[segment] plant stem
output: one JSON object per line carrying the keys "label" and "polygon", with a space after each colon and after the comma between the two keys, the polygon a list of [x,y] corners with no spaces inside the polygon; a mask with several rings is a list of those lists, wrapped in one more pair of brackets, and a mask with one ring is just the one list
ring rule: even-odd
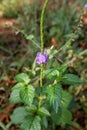
{"label": "plant stem", "polygon": [[44,24],[44,16],[48,2],[48,0],[45,0],[45,2],[42,10],[40,22],[40,33],[41,45],[41,51],[43,54],[44,46],[44,30],[43,32]]}
{"label": "plant stem", "polygon": [[0,128],[2,128],[4,130],[8,130],[5,125],[1,122],[0,123]]}
{"label": "plant stem", "polygon": [[[48,1],[49,0],[45,0],[45,2],[42,10],[40,22],[40,33],[41,47],[41,53],[45,52],[44,51],[44,33],[43,29],[44,25],[44,16],[46,9]],[[42,63],[40,66],[40,85],[41,91],[39,99],[38,108],[39,109],[42,103],[41,94],[42,96],[42,91],[43,81],[42,83],[43,77],[43,67],[44,67]]]}
{"label": "plant stem", "polygon": [[[44,16],[48,2],[48,0],[46,0],[43,7],[41,15],[40,24],[40,33],[41,47],[41,51],[43,54],[44,48],[44,33],[43,29],[44,25]],[[42,89],[42,85],[43,73],[43,64],[41,64],[40,67],[40,86]]]}
{"label": "plant stem", "polygon": [[43,64],[41,64],[40,67],[40,86],[42,90],[42,86],[43,82],[42,84],[43,76]]}

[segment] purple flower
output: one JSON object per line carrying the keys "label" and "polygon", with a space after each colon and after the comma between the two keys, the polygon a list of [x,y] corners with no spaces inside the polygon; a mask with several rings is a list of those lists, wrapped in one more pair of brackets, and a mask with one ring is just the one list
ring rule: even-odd
{"label": "purple flower", "polygon": [[45,50],[43,54],[40,52],[38,52],[36,58],[36,62],[39,64],[45,63],[45,65],[48,61],[48,57],[49,58],[46,51]]}
{"label": "purple flower", "polygon": [[84,7],[84,9],[87,9],[87,3]]}

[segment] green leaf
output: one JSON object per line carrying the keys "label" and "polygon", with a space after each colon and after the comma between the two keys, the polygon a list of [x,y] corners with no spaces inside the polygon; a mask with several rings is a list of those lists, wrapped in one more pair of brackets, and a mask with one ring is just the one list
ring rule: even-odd
{"label": "green leaf", "polygon": [[57,113],[54,111],[51,112],[51,118],[53,123],[57,125],[58,124],[59,126],[58,122],[60,117],[62,113],[62,111],[60,107],[59,108]]}
{"label": "green leaf", "polygon": [[56,77],[59,76],[59,71],[55,69],[48,69],[50,70],[46,70],[44,73],[44,76],[49,79],[51,79],[56,76]]}
{"label": "green leaf", "polygon": [[27,116],[28,113],[26,111],[24,107],[18,107],[20,108],[16,108],[13,113],[10,117],[13,124],[20,124],[24,121],[26,116]]}
{"label": "green leaf", "polygon": [[70,123],[72,119],[72,115],[70,111],[66,108],[60,107],[57,114],[56,112],[55,114],[54,110],[51,114],[52,122],[57,125],[62,125],[63,126]]}
{"label": "green leaf", "polygon": [[15,78],[16,81],[19,82],[23,82],[27,84],[30,82],[29,76],[25,73],[20,73],[22,74],[18,74]]}
{"label": "green leaf", "polygon": [[72,98],[71,94],[66,91],[63,90],[62,93],[62,98],[61,103],[62,107],[63,107],[67,108],[69,105],[72,99]]}
{"label": "green leaf", "polygon": [[13,103],[21,103],[22,102],[20,96],[20,92],[23,88],[24,87],[25,87],[23,83],[18,83],[15,85],[14,86],[12,89],[12,92],[10,96],[10,102]]}
{"label": "green leaf", "polygon": [[25,107],[27,112],[32,113],[38,112],[37,111],[37,107],[35,105],[31,105],[29,108],[29,106]]}
{"label": "green leaf", "polygon": [[31,85],[29,85],[25,87],[20,91],[20,96],[23,103],[27,105],[31,106],[35,95],[35,88]]}
{"label": "green leaf", "polygon": [[77,123],[73,121],[69,122],[68,124],[77,128],[80,130],[83,130],[78,123]]}
{"label": "green leaf", "polygon": [[44,73],[44,77],[46,77],[48,79],[55,80],[56,79],[60,81],[61,81],[62,77],[62,76],[66,70],[68,68],[65,66],[57,66],[59,67],[52,68],[48,70],[45,70]]}
{"label": "green leaf", "polygon": [[41,119],[41,123],[43,127],[44,126],[46,128],[48,128],[48,121],[46,117],[47,116],[43,116]]}
{"label": "green leaf", "polygon": [[20,96],[20,92],[21,88],[17,88],[19,89],[14,89],[11,94],[10,97],[10,99],[9,99],[11,103],[21,103],[22,102]]}
{"label": "green leaf", "polygon": [[39,116],[34,116],[36,117],[32,116],[27,116],[25,121],[24,119],[24,121],[21,125],[21,130],[41,130],[40,120],[41,122],[41,120]]}
{"label": "green leaf", "polygon": [[12,86],[12,90],[18,89],[22,89],[23,86],[24,88],[24,84],[22,83],[17,83],[16,86],[15,84],[13,88]]}
{"label": "green leaf", "polygon": [[56,112],[57,112],[61,102],[62,94],[62,88],[60,84],[55,84],[57,85],[50,85],[49,88],[48,86],[46,90],[47,98],[48,101],[55,111]]}
{"label": "green leaf", "polygon": [[64,78],[63,81],[64,84],[74,85],[75,84],[81,84],[82,82],[80,78],[76,75],[72,74],[65,74],[63,78]]}
{"label": "green leaf", "polygon": [[44,116],[50,116],[50,114],[48,110],[46,108],[42,107],[40,109],[39,107],[38,113],[39,115]]}
{"label": "green leaf", "polygon": [[64,125],[69,123],[72,119],[72,115],[70,111],[69,110],[65,108],[61,108],[61,115],[59,114],[57,122],[58,125]]}
{"label": "green leaf", "polygon": [[65,73],[66,69],[67,71],[67,66],[65,65],[61,65],[57,67],[57,68],[61,74]]}
{"label": "green leaf", "polygon": [[31,34],[25,38],[28,40],[30,40],[34,39],[34,35]]}

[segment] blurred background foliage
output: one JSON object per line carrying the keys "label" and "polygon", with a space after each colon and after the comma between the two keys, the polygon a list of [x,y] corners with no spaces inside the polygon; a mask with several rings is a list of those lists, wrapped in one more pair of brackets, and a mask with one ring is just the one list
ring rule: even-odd
{"label": "blurred background foliage", "polygon": [[[0,3],[0,88],[3,88],[3,94],[7,91],[6,95],[9,96],[9,92],[10,88],[7,86],[11,86],[14,82],[13,78],[17,73],[22,71],[26,71],[32,68],[33,61],[35,57],[36,52],[39,51],[38,45],[39,47],[40,43],[40,19],[41,11],[44,1],[45,0],[33,0],[32,2],[28,0],[1,0]],[[55,46],[53,47],[57,50],[63,46],[67,41],[72,36],[76,29],[81,17],[83,18],[82,26],[75,36],[76,36],[75,40],[72,42],[72,46],[68,49],[64,48],[60,52],[53,60],[53,65],[60,64],[67,64],[68,66],[69,71],[78,75],[84,80],[84,85],[81,85],[77,87],[72,87],[74,86],[69,87],[68,91],[73,94],[74,97],[76,102],[77,102],[76,107],[74,114],[78,117],[73,118],[84,127],[84,125],[87,129],[87,19],[86,22],[83,16],[82,15],[84,5],[87,4],[87,0],[50,0],[47,9],[45,17],[44,31],[45,39],[45,47],[49,49],[53,44]],[[3,100],[1,95],[0,99],[1,101],[0,107],[1,105],[0,111],[6,107],[7,106],[6,102],[8,102],[8,98],[5,97]],[[86,16],[86,20],[87,18],[87,11],[85,15]],[[2,89],[0,89],[1,94],[2,93]],[[3,103],[4,105],[1,104]],[[83,121],[84,118],[84,123]]]}

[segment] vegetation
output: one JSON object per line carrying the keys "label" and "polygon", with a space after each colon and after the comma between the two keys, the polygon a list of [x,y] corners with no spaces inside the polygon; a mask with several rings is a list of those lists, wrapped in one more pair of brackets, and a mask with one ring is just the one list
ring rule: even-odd
{"label": "vegetation", "polygon": [[[86,66],[87,58],[86,59],[87,51],[87,14],[86,1],[83,2],[76,0],[76,2],[72,1],[65,0],[59,1],[58,0],[52,1],[46,0],[43,4],[35,1],[31,4],[26,1],[24,2],[9,0],[11,1],[1,0],[0,8],[3,13],[3,17],[12,19],[14,18],[17,22],[11,23],[13,24],[6,23],[3,28],[11,32],[10,34],[2,33],[1,25],[0,28],[1,31],[0,36],[1,37],[0,44],[0,50],[1,54],[0,69],[1,69],[0,76],[0,87],[1,99],[0,109],[1,113],[0,118],[0,126],[2,130],[14,130],[18,129],[23,130],[58,130],[83,130],[87,128],[87,97],[86,93],[87,89],[87,73],[86,75],[87,70]],[[11,40],[7,39],[8,34]],[[8,7],[8,2],[11,4]]]}

